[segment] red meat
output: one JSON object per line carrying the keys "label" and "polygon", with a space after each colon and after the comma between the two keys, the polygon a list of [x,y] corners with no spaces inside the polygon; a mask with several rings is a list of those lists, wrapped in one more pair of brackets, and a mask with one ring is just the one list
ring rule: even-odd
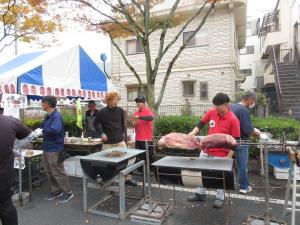
{"label": "red meat", "polygon": [[158,145],[161,147],[167,148],[178,149],[191,149],[191,150],[195,149],[199,147],[195,140],[194,136],[189,135],[180,133],[170,133],[165,136],[158,141]]}
{"label": "red meat", "polygon": [[204,151],[206,150],[218,148],[225,148],[230,149],[234,148],[237,144],[236,140],[231,135],[225,134],[211,134],[213,135],[209,135],[201,139],[200,144],[200,149],[204,150]]}

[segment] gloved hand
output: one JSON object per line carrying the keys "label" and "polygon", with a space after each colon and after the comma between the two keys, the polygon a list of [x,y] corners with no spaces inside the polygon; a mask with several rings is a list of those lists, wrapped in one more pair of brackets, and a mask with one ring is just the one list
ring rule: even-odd
{"label": "gloved hand", "polygon": [[43,130],[41,128],[37,128],[36,131],[35,129],[33,133],[35,137],[39,137],[43,135]]}
{"label": "gloved hand", "polygon": [[261,133],[260,136],[261,139],[264,140],[268,140],[269,138],[269,136],[265,133]]}

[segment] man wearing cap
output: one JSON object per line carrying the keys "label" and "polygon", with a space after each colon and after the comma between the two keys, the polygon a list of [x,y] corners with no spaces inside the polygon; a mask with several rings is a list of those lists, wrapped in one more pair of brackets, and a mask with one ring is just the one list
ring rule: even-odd
{"label": "man wearing cap", "polygon": [[152,143],[153,133],[152,135],[153,129],[153,123],[154,115],[150,108],[146,107],[145,103],[147,99],[143,96],[138,96],[135,100],[138,110],[134,113],[133,124],[135,127],[136,138],[135,139],[135,148],[137,149],[141,149],[145,150],[146,148],[146,141],[149,144],[150,162],[153,161],[153,152]]}

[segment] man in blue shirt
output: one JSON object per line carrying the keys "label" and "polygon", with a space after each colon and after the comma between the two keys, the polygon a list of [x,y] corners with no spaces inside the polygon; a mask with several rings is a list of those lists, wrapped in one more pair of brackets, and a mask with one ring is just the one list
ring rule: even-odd
{"label": "man in blue shirt", "polygon": [[49,200],[58,199],[58,203],[64,203],[69,201],[73,196],[70,184],[63,165],[64,151],[64,127],[63,120],[60,114],[56,109],[57,99],[53,96],[47,96],[42,99],[42,106],[43,110],[47,112],[47,116],[43,122],[41,127],[43,130],[43,160],[45,172],[47,176],[48,181],[50,185],[50,193],[46,199]]}
{"label": "man in blue shirt", "polygon": [[[240,121],[240,127],[241,137],[242,141],[249,139],[251,135],[260,136],[260,131],[253,127],[251,120],[249,109],[251,109],[255,106],[256,98],[256,93],[250,92],[245,94],[242,98],[241,102],[238,104],[232,105],[231,110]],[[239,192],[245,194],[252,191],[251,185],[249,187],[248,176],[248,168],[249,149],[249,145],[238,145],[235,152],[236,156],[237,167],[238,173],[239,178],[240,188]]]}

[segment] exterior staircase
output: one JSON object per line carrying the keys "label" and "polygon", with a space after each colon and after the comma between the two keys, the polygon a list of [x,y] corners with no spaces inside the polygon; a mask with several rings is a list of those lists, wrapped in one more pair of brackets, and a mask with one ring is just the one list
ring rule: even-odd
{"label": "exterior staircase", "polygon": [[298,67],[296,63],[297,62],[291,61],[293,62],[277,62],[277,68],[280,88],[281,90],[281,100],[282,114],[285,116],[291,117],[296,119],[300,121],[300,75]]}

